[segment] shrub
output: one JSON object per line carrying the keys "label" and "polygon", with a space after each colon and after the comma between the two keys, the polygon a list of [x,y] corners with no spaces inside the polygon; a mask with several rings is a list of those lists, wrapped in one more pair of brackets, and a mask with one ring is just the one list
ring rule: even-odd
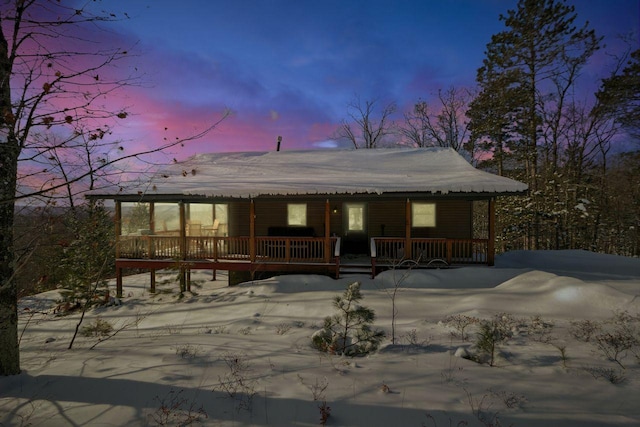
{"label": "shrub", "polygon": [[579,321],[571,321],[570,333],[576,340],[584,342],[590,342],[591,338],[599,331],[600,331],[602,326],[599,322],[595,322],[590,320],[583,320]]}
{"label": "shrub", "polygon": [[201,425],[204,419],[209,418],[202,405],[199,405],[193,400],[188,399],[182,396],[183,390],[178,391],[171,389],[164,398],[157,396],[153,399],[158,403],[158,407],[153,413],[149,414],[149,418],[158,426],[166,426],[173,425],[186,426],[194,424]]}
{"label": "shrub", "polygon": [[535,341],[542,343],[551,343],[555,338],[551,334],[552,331],[555,325],[551,322],[547,321],[543,319],[538,315],[537,316],[533,316],[527,326],[527,334]]}
{"label": "shrub", "polygon": [[[494,366],[495,362],[496,353],[500,344],[510,339],[513,335],[512,329],[515,321],[509,314],[499,314],[490,319],[481,321],[479,330],[475,344],[476,349],[479,351],[480,355],[486,357],[490,366]],[[478,361],[483,361],[479,359]]]}
{"label": "shrub", "polygon": [[592,336],[592,342],[601,353],[609,360],[618,364],[621,368],[625,368],[622,361],[630,350],[638,358],[638,350],[640,347],[640,330],[638,327],[640,317],[631,315],[625,311],[615,313],[614,317],[600,327]]}
{"label": "shrub", "polygon": [[101,337],[108,336],[113,330],[113,326],[107,321],[103,320],[98,316],[93,323],[86,326],[82,327],[81,331],[81,335],[85,337]]}
{"label": "shrub", "polygon": [[357,304],[362,298],[359,282],[354,282],[348,286],[343,295],[335,298],[333,304],[338,313],[333,316],[325,317],[323,328],[312,336],[312,345],[318,350],[335,354],[343,354],[351,356],[364,355],[376,350],[384,336],[384,331],[370,329],[375,317],[374,310]]}
{"label": "shrub", "polygon": [[219,383],[217,389],[223,391],[231,398],[236,400],[237,404],[237,410],[243,409],[251,412],[253,399],[256,394],[256,380],[250,377],[251,371],[251,367],[245,354],[226,353],[222,357],[228,368],[228,372],[223,375],[218,377]]}
{"label": "shrub", "polygon": [[465,342],[468,338],[468,334],[465,333],[465,330],[470,326],[478,324],[481,320],[475,317],[459,314],[455,315],[450,315],[444,319],[444,324],[448,326],[453,327],[456,331],[457,335]]}

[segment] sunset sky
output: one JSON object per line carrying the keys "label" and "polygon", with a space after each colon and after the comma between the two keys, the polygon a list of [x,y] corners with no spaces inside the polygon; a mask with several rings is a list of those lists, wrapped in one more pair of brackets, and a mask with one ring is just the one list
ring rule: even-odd
{"label": "sunset sky", "polygon": [[[419,100],[431,101],[439,89],[473,87],[477,68],[482,64],[485,48],[492,35],[505,28],[498,16],[517,6],[515,0],[363,1],[258,1],[231,1],[159,0],[149,1],[112,0],[102,4],[119,15],[124,11],[130,17],[108,27],[114,37],[133,47],[135,66],[143,76],[144,85],[128,90],[123,101],[132,114],[116,131],[116,135],[131,144],[156,144],[166,137],[182,137],[198,132],[219,118],[226,107],[233,112],[216,130],[174,154],[180,159],[196,152],[268,150],[275,149],[277,135],[283,136],[283,149],[336,146],[332,136],[341,120],[347,118],[347,104],[357,96],[364,100],[378,100],[379,105],[396,101],[400,113]],[[579,25],[588,20],[599,35],[604,36],[607,48],[598,53],[583,74],[583,84],[593,92],[600,78],[605,77],[611,54],[620,53],[624,47],[617,35],[634,33],[635,49],[638,45],[640,0],[574,0]]]}

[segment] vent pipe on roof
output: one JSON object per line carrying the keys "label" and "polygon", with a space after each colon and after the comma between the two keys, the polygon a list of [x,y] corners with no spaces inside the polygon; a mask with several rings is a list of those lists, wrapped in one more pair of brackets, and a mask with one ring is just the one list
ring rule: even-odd
{"label": "vent pipe on roof", "polygon": [[278,136],[277,139],[277,151],[280,151],[280,147],[282,139],[282,136]]}

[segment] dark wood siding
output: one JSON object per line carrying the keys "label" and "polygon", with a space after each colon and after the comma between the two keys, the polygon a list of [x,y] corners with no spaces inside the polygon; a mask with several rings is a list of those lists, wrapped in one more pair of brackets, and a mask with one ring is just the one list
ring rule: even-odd
{"label": "dark wood siding", "polygon": [[370,237],[405,237],[405,222],[406,200],[402,199],[393,201],[372,201],[368,204],[369,222],[369,231]]}
{"label": "dark wood siding", "polygon": [[246,201],[240,202],[230,202],[229,205],[228,219],[229,223],[229,236],[250,236],[250,202]]}
{"label": "dark wood siding", "polygon": [[292,200],[291,202],[281,201],[269,201],[257,200],[255,203],[256,217],[256,236],[267,236],[269,227],[287,227],[287,207],[288,203],[298,203],[307,205],[307,226],[314,228],[314,234],[318,237],[324,236],[324,231],[325,201],[313,200],[315,201],[299,200]]}
{"label": "dark wood siding", "polygon": [[[424,201],[436,204],[436,227],[413,227],[411,231],[412,237],[435,238],[472,238],[472,202],[467,200],[460,200],[426,199],[414,201]],[[315,235],[319,237],[324,236],[325,200],[316,200],[292,199],[291,202],[280,200],[255,200],[256,226],[256,236],[268,236],[268,227],[287,227],[287,203],[306,203],[307,207],[307,226],[313,227]],[[367,203],[369,237],[405,237],[406,199],[386,200],[370,199],[358,199],[353,201]],[[229,227],[231,236],[249,236],[250,202],[229,202]],[[329,200],[330,214],[330,234],[339,236],[343,235],[342,212],[343,200]],[[336,214],[332,211],[337,208]]]}
{"label": "dark wood siding", "polygon": [[439,200],[435,202],[436,204],[436,227],[413,227],[411,233],[412,237],[435,238],[472,238],[471,218],[472,210],[472,202],[464,200]]}

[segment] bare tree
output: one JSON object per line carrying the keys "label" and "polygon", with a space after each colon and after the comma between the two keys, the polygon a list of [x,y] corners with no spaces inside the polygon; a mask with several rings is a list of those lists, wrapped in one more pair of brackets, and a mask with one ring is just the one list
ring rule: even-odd
{"label": "bare tree", "polygon": [[451,148],[458,152],[462,151],[468,141],[468,124],[465,119],[465,115],[471,96],[468,90],[451,87],[447,91],[438,90],[438,103],[436,107],[430,106],[427,102],[423,101],[416,103],[412,112],[405,113],[403,126],[399,130],[409,143],[418,147],[427,147],[434,146]]}
{"label": "bare tree", "polygon": [[20,373],[17,324],[16,249],[14,245],[14,216],[16,201],[50,196],[61,190],[64,198],[70,200],[82,190],[94,187],[100,178],[106,177],[116,164],[177,145],[204,135],[216,126],[216,122],[197,135],[175,140],[141,152],[129,153],[120,142],[110,134],[110,125],[129,116],[126,107],[112,107],[107,104],[117,90],[139,83],[138,75],[126,73],[126,61],[130,54],[128,48],[107,45],[99,39],[113,39],[100,25],[127,17],[104,12],[92,13],[92,3],[72,8],[57,0],[7,0],[0,11],[0,349],[0,376]]}
{"label": "bare tree", "polygon": [[393,133],[393,125],[391,117],[396,109],[395,103],[389,103],[382,107],[378,114],[376,110],[378,101],[376,100],[363,102],[356,96],[352,102],[348,105],[348,114],[351,120],[343,120],[336,134],[337,138],[349,141],[356,149],[361,148],[378,148],[384,140],[384,137]]}

